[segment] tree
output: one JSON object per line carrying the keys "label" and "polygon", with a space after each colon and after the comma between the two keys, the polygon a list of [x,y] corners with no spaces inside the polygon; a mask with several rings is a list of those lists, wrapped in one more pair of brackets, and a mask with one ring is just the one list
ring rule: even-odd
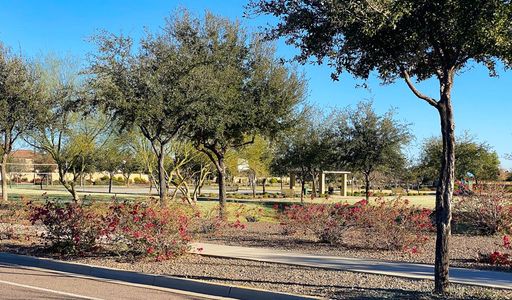
{"label": "tree", "polygon": [[[500,163],[499,158],[496,152],[492,150],[488,144],[476,142],[470,135],[466,134],[457,139],[455,154],[456,161],[455,166],[455,177],[459,179],[463,179],[469,176],[473,177],[477,184],[479,180],[494,180],[498,179],[500,169]],[[423,143],[420,160],[420,165],[426,177],[432,180],[436,180],[435,172],[441,166],[442,146],[442,140],[438,138],[429,138]]]}
{"label": "tree", "polygon": [[[495,75],[495,65],[500,61],[509,64],[512,35],[512,4],[508,1],[492,0],[449,0],[360,1],[356,0],[341,1],[277,0],[252,0],[249,5],[250,14],[270,14],[279,18],[278,24],[267,31],[269,38],[286,37],[288,42],[301,50],[296,59],[301,62],[306,62],[314,56],[319,63],[327,59],[334,68],[333,76],[335,80],[341,72],[346,71],[357,77],[367,79],[374,70],[384,83],[390,83],[402,78],[414,95],[429,104],[439,113],[443,144],[443,154],[436,196],[436,224],[437,230],[435,272],[435,292],[444,293],[449,285],[448,269],[449,265],[448,244],[451,231],[451,203],[454,185],[455,144],[453,111],[451,94],[456,74],[461,71],[471,62],[481,63],[489,69],[490,75]],[[413,77],[420,81],[434,77],[439,84],[439,95],[436,99],[421,92],[414,84]]]}
{"label": "tree", "polygon": [[191,73],[191,77],[186,88],[189,92],[188,99],[192,99],[190,120],[184,131],[197,148],[208,156],[216,167],[219,190],[220,216],[225,217],[226,191],[225,187],[226,175],[226,153],[231,149],[237,149],[253,142],[256,135],[271,136],[283,129],[290,126],[292,113],[296,105],[304,98],[304,80],[295,72],[286,67],[275,58],[275,48],[257,37],[250,39],[238,23],[234,23],[207,13],[203,21],[197,19],[189,21],[193,32],[204,33],[197,39],[201,47],[200,54],[204,57],[198,60],[209,62],[194,68]]}
{"label": "tree", "polygon": [[33,129],[27,135],[25,141],[32,146],[50,155],[55,162],[61,183],[71,195],[75,202],[81,201],[75,189],[77,183],[89,168],[93,166],[96,152],[107,139],[110,120],[105,116],[97,113],[85,114],[84,97],[84,91],[73,61],[48,57],[39,65],[42,72],[42,84],[44,88],[42,98],[46,104]]}
{"label": "tree", "polygon": [[7,182],[7,169],[8,157],[12,150],[13,146],[18,139],[35,125],[37,119],[41,109],[44,105],[40,95],[39,75],[33,66],[28,63],[23,57],[14,54],[7,48],[0,44],[0,150],[2,157],[1,173],[2,189],[2,201],[8,201]]}
{"label": "tree", "polygon": [[309,180],[314,180],[315,174],[320,171],[336,164],[332,162],[333,154],[333,146],[329,131],[330,127],[326,126],[327,122],[317,120],[310,114],[300,116],[300,120],[294,128],[281,135],[275,148],[274,158],[271,165],[273,173],[281,175],[293,174],[297,176],[301,182],[301,203],[305,202],[304,201],[305,182]]}
{"label": "tree", "polygon": [[109,193],[112,193],[112,185],[114,177],[117,173],[121,171],[126,182],[129,183],[129,176],[133,171],[132,167],[136,169],[137,164],[131,159],[131,149],[128,145],[128,140],[129,136],[117,133],[111,136],[106,142],[101,149],[98,150],[95,159],[96,169],[99,171],[106,171],[109,175]]}
{"label": "tree", "polygon": [[165,206],[167,199],[167,190],[165,174],[165,158],[166,148],[172,139],[177,136],[179,131],[190,117],[187,113],[190,106],[187,102],[186,92],[186,81],[190,80],[188,73],[197,65],[202,63],[196,52],[197,34],[187,12],[177,14],[168,19],[166,26],[163,31],[155,35],[149,33],[140,40],[138,47],[134,50],[132,38],[121,35],[102,33],[94,38],[99,50],[94,54],[89,71],[93,76],[89,83],[96,93],[95,103],[113,115],[123,128],[129,129],[135,126],[150,143],[151,147],[157,158],[158,187],[161,204]]}
{"label": "tree", "polygon": [[210,160],[204,153],[197,150],[190,141],[181,140],[183,141],[173,140],[171,146],[167,155],[170,159],[167,159],[169,165],[166,169],[166,177],[170,185],[173,185],[175,189],[171,199],[174,199],[180,191],[186,201],[191,204],[197,202],[197,197],[208,175],[212,173],[213,166]]}
{"label": "tree", "polygon": [[[241,173],[247,175],[253,191],[253,197],[255,197],[258,177],[262,177],[262,181],[263,193],[265,193],[266,177],[269,176],[271,162],[273,153],[270,141],[261,136],[256,135],[253,143],[239,149],[231,154],[226,164],[229,171],[236,174]],[[240,169],[242,162],[245,169]]]}
{"label": "tree", "polygon": [[402,147],[410,140],[410,134],[407,125],[400,123],[394,119],[393,111],[390,111],[380,117],[374,110],[372,102],[362,102],[354,109],[348,108],[336,117],[335,136],[338,151],[339,165],[345,165],[353,171],[362,172],[365,182],[365,193],[367,201],[370,195],[370,186],[372,177],[376,171],[384,172],[403,165],[403,160]]}

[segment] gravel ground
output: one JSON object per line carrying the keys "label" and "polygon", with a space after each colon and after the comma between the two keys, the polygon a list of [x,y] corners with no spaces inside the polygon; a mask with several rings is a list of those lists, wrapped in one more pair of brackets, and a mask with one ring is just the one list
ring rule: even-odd
{"label": "gravel ground", "polygon": [[[290,251],[314,254],[320,254],[349,257],[379,259],[393,261],[402,261],[434,264],[435,236],[432,234],[424,248],[414,254],[400,250],[394,251],[367,249],[356,245],[346,246],[334,246],[329,244],[316,242],[313,236],[289,236],[281,234],[279,224],[258,222],[254,223],[247,223],[247,228],[243,230],[237,229],[227,229],[216,235],[204,235],[199,237],[200,241],[240,246],[271,248]],[[502,236],[482,236],[452,235],[450,246],[451,266],[485,269],[489,269],[512,272],[512,268],[508,267],[491,266],[478,261],[478,253],[490,253],[500,249],[502,242]]]}
{"label": "gravel ground", "polygon": [[157,262],[150,261],[120,262],[113,258],[87,258],[75,260],[82,263],[93,264],[148,273],[169,275],[188,278],[231,284],[248,286],[271,290],[318,296],[334,299],[465,299],[512,299],[512,291],[507,291],[458,285],[452,285],[450,295],[446,297],[438,297],[432,294],[433,282],[425,280],[411,280],[385,276],[291,266],[242,260],[207,257],[196,255],[188,255],[173,261]]}
{"label": "gravel ground", "polygon": [[[432,294],[433,282],[426,280],[414,280],[385,276],[275,264],[251,261],[210,257],[195,255],[186,255],[173,261],[157,262],[149,260],[123,261],[117,257],[86,257],[72,260],[78,262],[156,274],[162,274],[230,284],[248,286],[272,290],[318,296],[334,299],[512,299],[512,291],[508,291],[452,284],[450,296],[438,297]],[[271,247],[294,251],[396,260],[431,262],[433,259],[427,249],[422,253],[415,255],[407,255],[401,252],[385,251],[374,251],[362,249],[349,249],[316,243],[311,239],[305,238],[299,239],[280,235],[276,224],[251,223],[242,235],[239,230],[228,230],[215,237],[207,239],[207,241],[238,245]],[[40,241],[33,237],[30,239],[20,238],[16,240],[0,238],[0,251],[4,251],[41,256],[52,256],[42,250]],[[454,237],[453,247],[456,257],[464,257],[464,253],[482,248],[479,244],[491,242],[498,239],[485,238],[481,240],[464,237]],[[462,263],[456,259],[455,264]]]}

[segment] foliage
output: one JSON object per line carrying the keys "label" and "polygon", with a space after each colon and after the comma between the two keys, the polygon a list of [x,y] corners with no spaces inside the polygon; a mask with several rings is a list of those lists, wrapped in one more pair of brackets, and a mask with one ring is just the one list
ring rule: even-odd
{"label": "foliage", "polygon": [[459,188],[454,205],[454,221],[456,225],[469,227],[469,229],[483,234],[492,235],[502,232],[509,233],[512,231],[512,195],[505,190],[505,186],[497,184],[486,184],[474,186],[471,191],[466,184],[459,183]]}
{"label": "foliage", "polygon": [[190,36],[195,32],[191,25],[188,14],[184,13],[181,17],[177,15],[169,18],[163,31],[156,34],[147,33],[139,42],[136,48],[131,37],[103,32],[92,39],[97,45],[98,51],[94,54],[89,71],[93,75],[89,83],[96,93],[96,104],[113,115],[123,129],[137,128],[151,145],[150,149],[157,157],[157,186],[162,204],[167,201],[167,192],[164,165],[164,157],[167,145],[190,118],[189,111],[192,107],[189,102],[187,85],[190,80],[189,74],[193,68],[202,63],[201,57],[197,56],[196,37]]}
{"label": "foliage", "polygon": [[[500,162],[497,154],[488,144],[476,142],[470,135],[466,134],[457,139],[455,154],[456,159],[455,168],[455,174],[456,178],[461,179],[472,177],[477,180],[496,180],[499,175]],[[418,167],[421,169],[424,176],[432,181],[438,177],[438,173],[441,166],[442,144],[442,140],[437,138],[429,138],[423,144],[420,159],[420,163]]]}
{"label": "foliage", "polygon": [[190,220],[186,212],[177,207],[167,207],[163,208],[150,203],[136,203],[126,202],[113,204],[109,209],[109,212],[103,221],[106,227],[102,233],[107,235],[115,250],[114,251],[131,254],[137,256],[147,256],[154,257],[158,260],[163,260],[172,258],[186,253],[189,249],[189,243],[191,239],[188,228]]}
{"label": "foliage", "polygon": [[216,167],[219,184],[219,198],[221,213],[225,207],[226,153],[231,149],[237,149],[254,141],[256,135],[271,136],[289,126],[296,105],[304,99],[304,80],[294,70],[283,65],[275,56],[275,48],[258,36],[250,37],[238,23],[206,13],[204,19],[187,19],[190,28],[187,32],[200,48],[198,61],[205,61],[209,63],[199,65],[193,70],[187,83],[188,96],[192,102],[190,120],[184,131],[198,149],[206,153]]}
{"label": "foliage", "polygon": [[371,102],[362,102],[354,109],[347,109],[336,117],[334,132],[337,152],[338,165],[347,166],[350,170],[360,172],[363,174],[365,180],[366,198],[368,201],[371,177],[377,171],[385,172],[386,171],[399,169],[403,166],[405,159],[402,153],[402,147],[410,140],[411,136],[407,125],[396,120],[392,110],[381,116],[376,113]]}
{"label": "foliage", "polygon": [[[45,105],[45,101],[41,99],[41,82],[40,75],[34,67],[20,55],[14,55],[10,50],[0,43],[0,154],[2,158],[1,178],[7,178],[6,163],[14,145],[18,141],[20,137],[35,126],[39,119]],[[7,185],[7,181],[2,179],[2,201],[8,200]]]}
{"label": "foliage", "polygon": [[36,126],[27,134],[26,141],[32,146],[51,156],[57,167],[60,182],[70,193],[75,201],[79,200],[75,187],[78,180],[87,172],[92,171],[97,151],[108,137],[109,125],[109,118],[99,113],[93,112],[86,114],[85,97],[82,84],[77,74],[76,66],[72,60],[60,60],[52,57],[48,57],[39,64],[41,71],[44,89],[42,97],[48,102]]}
{"label": "foliage", "polygon": [[505,235],[500,246],[505,250],[503,251],[495,251],[489,254],[485,254],[479,253],[480,261],[494,265],[507,266],[512,266],[512,255],[509,251],[512,249],[511,245],[511,241],[509,236]]}
{"label": "foliage", "polygon": [[100,235],[102,228],[101,222],[97,222],[101,219],[96,213],[86,209],[81,205],[77,203],[67,203],[63,204],[52,200],[47,199],[43,205],[37,205],[31,202],[28,203],[29,219],[33,225],[38,224],[43,225],[45,230],[40,237],[48,244],[53,251],[66,255],[82,255],[86,253],[96,251],[98,247],[97,241]]}
{"label": "foliage", "polygon": [[427,239],[426,235],[432,228],[431,211],[410,206],[407,200],[398,199],[391,201],[386,201],[382,199],[376,199],[374,204],[369,205],[367,200],[362,200],[352,205],[345,203],[338,203],[331,205],[314,204],[310,205],[293,205],[286,208],[280,216],[280,220],[284,234],[298,234],[312,233],[319,241],[338,244],[369,247],[375,249],[401,249],[414,252],[418,251]]}
{"label": "foliage", "polygon": [[271,167],[274,174],[288,176],[291,172],[300,179],[302,185],[301,192],[301,202],[304,198],[304,190],[305,182],[311,179],[315,180],[320,170],[330,169],[333,165],[333,159],[335,154],[331,136],[329,131],[331,128],[326,118],[318,116],[318,112],[312,111],[305,111],[294,128],[281,135],[277,142],[273,161]]}

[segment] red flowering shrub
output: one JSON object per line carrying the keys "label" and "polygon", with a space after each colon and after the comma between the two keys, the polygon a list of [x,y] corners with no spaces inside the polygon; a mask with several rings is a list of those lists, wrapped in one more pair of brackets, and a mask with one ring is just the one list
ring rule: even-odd
{"label": "red flowering shrub", "polygon": [[320,241],[335,244],[355,244],[366,247],[382,249],[403,249],[415,252],[427,241],[427,234],[432,228],[432,223],[430,217],[431,211],[410,206],[407,200],[398,199],[391,201],[377,199],[375,205],[369,205],[367,200],[361,200],[353,205],[338,203],[331,205],[314,204],[302,206],[297,204],[286,208],[280,216],[283,234],[313,234]]}
{"label": "red flowering shrub", "polygon": [[111,244],[117,252],[129,253],[136,256],[150,256],[154,257],[158,260],[168,259],[183,254],[189,250],[189,244],[191,237],[188,230],[190,219],[186,212],[178,207],[166,208],[146,203],[139,203],[125,202],[112,205],[104,219],[105,227],[102,234],[106,236]]}
{"label": "red flowering shrub", "polygon": [[102,229],[101,218],[95,213],[84,208],[80,205],[75,203],[67,203],[63,204],[47,199],[43,205],[37,205],[31,202],[28,203],[29,217],[30,222],[34,225],[39,224],[44,226],[45,230],[41,237],[52,250],[62,254],[82,254],[96,250],[98,248],[97,241],[100,235]]}
{"label": "red flowering shrub", "polygon": [[[508,233],[512,231],[512,195],[506,191],[504,186],[500,185],[489,184],[485,185],[475,186],[471,192],[466,192],[461,194],[455,198],[454,209],[454,223],[459,227],[463,226],[468,229],[482,234],[493,235],[500,232]],[[463,189],[468,190],[468,188]]]}
{"label": "red flowering shrub", "polygon": [[416,207],[410,205],[407,199],[398,198],[393,200],[376,199],[374,205],[368,206],[364,214],[364,218],[362,226],[365,226],[365,234],[367,239],[365,244],[373,248],[390,249],[400,249],[409,250],[414,254],[427,240],[429,231],[433,230],[433,224],[431,218],[432,211],[428,209],[423,209]]}
{"label": "red flowering shrub", "polygon": [[502,251],[495,251],[489,254],[479,254],[481,261],[487,263],[494,265],[507,266],[512,266],[512,255],[509,250],[512,250],[511,241],[509,236],[505,235],[503,238],[503,242],[501,246],[504,250]]}
{"label": "red flowering shrub", "polygon": [[75,203],[60,204],[54,201],[47,200],[42,206],[29,203],[28,207],[31,224],[39,224],[44,226],[43,238],[53,251],[72,255],[89,253],[100,249],[100,245],[104,248],[119,253],[130,254],[134,256],[151,256],[159,260],[167,259],[184,253],[189,250],[189,243],[192,239],[189,233],[190,213],[178,207],[165,208],[149,203],[134,203],[130,202],[116,203],[109,207],[101,206],[88,206]]}

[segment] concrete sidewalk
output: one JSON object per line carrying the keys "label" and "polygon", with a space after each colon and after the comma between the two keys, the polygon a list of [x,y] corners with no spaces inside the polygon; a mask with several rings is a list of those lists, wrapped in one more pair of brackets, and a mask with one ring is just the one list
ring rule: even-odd
{"label": "concrete sidewalk", "polygon": [[[272,249],[229,246],[216,244],[202,243],[193,243],[193,252],[202,255],[250,260],[313,267],[343,270],[348,271],[385,275],[416,279],[424,279],[433,280],[434,265],[383,261],[379,260],[337,257],[333,256],[315,255],[276,250]],[[504,272],[479,270],[460,268],[450,268],[450,278],[451,282],[477,286],[507,289],[512,289],[512,273]]]}

